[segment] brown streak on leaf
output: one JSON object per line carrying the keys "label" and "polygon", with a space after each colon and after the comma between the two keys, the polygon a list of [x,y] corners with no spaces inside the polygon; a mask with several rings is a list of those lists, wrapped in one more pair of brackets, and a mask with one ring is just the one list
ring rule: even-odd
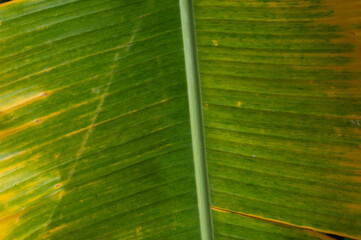
{"label": "brown streak on leaf", "polygon": [[322,229],[317,229],[307,226],[298,225],[286,222],[268,218],[251,214],[240,212],[238,212],[214,206],[210,206],[212,210],[225,213],[229,213],[238,215],[252,218],[273,223],[284,225],[297,228],[309,230],[313,232],[315,236],[319,237],[320,239],[327,240],[334,240],[334,238],[325,235],[321,233],[336,235],[350,238],[354,238],[354,236],[350,236],[344,233],[340,233],[336,232],[321,230]]}

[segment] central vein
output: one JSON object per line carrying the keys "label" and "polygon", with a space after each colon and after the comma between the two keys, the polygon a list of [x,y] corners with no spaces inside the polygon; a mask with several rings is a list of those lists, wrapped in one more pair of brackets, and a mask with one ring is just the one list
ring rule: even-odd
{"label": "central vein", "polygon": [[188,92],[190,115],[194,164],[197,193],[201,235],[202,235],[202,240],[212,240],[213,236],[212,223],[210,209],[207,171],[204,132],[200,84],[196,42],[196,38],[193,13],[192,0],[180,0],[180,6],[182,26],[183,40],[185,60]]}

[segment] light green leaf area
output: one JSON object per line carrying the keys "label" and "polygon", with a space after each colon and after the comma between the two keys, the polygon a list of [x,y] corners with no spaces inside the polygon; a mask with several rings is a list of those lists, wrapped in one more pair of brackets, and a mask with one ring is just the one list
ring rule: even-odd
{"label": "light green leaf area", "polygon": [[[360,5],[358,0],[269,0],[194,0],[192,5],[189,0],[14,0],[0,5],[0,239],[8,240],[57,239],[75,240],[90,239],[154,240],[165,239],[193,240],[232,239],[267,240],[290,239],[333,240],[325,232],[361,240],[361,178],[360,45]],[[202,103],[189,95],[189,65],[197,72],[197,62],[190,63],[189,55],[198,57],[202,98],[206,149],[198,148],[199,152],[206,150],[207,168],[194,169],[194,132],[202,133],[196,137],[203,140],[202,123],[191,128],[192,107]],[[184,47],[186,36],[195,36],[192,27],[185,30],[181,12],[189,16],[193,6],[197,39],[197,53]],[[206,203],[209,196],[196,177],[197,172],[208,173],[209,181],[210,206],[197,202],[201,197]],[[204,227],[199,214],[212,211],[206,222],[212,222],[213,226]],[[187,2],[191,9],[183,9]]]}
{"label": "light green leaf area", "polygon": [[[361,114],[360,82],[361,31],[356,27],[361,22],[360,1],[313,0],[287,1],[249,0],[245,1],[195,0],[195,10],[201,80],[203,97],[207,156],[212,206],[231,211],[318,231],[361,239]],[[224,218],[217,218],[214,223],[216,231],[216,238],[222,239],[225,229],[216,227]]]}

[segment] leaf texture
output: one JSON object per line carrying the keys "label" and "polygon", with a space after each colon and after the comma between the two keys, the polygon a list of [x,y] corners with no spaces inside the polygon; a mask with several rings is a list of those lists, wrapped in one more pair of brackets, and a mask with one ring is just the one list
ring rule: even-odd
{"label": "leaf texture", "polygon": [[179,5],[177,1],[138,0],[134,1],[62,0],[27,0],[0,5],[0,63],[0,122],[1,216],[0,229],[1,239],[164,239],[196,239],[200,238],[192,153]]}
{"label": "leaf texture", "polygon": [[[202,239],[195,175],[187,84],[186,67],[179,0],[12,0],[0,5],[0,239],[125,239]],[[193,0],[203,107],[207,158],[214,238],[261,240],[291,239],[332,240],[325,232],[361,240],[361,152],[360,71],[361,1],[353,0]]]}
{"label": "leaf texture", "polygon": [[[270,0],[225,1],[219,0],[195,0],[195,10],[202,91],[203,96],[207,155],[211,194],[211,204],[216,207],[318,231],[361,239],[361,155],[360,68],[360,43],[361,1],[313,0],[292,1]],[[226,218],[216,217],[214,221],[215,228],[220,221],[226,224]],[[224,228],[218,228],[218,234],[222,235]]]}
{"label": "leaf texture", "polygon": [[287,240],[291,239],[308,240],[334,240],[334,238],[325,235],[311,230],[307,230],[282,224],[277,223],[238,214],[232,213],[218,209],[213,210],[214,231],[215,239],[228,240],[246,239],[269,240]]}

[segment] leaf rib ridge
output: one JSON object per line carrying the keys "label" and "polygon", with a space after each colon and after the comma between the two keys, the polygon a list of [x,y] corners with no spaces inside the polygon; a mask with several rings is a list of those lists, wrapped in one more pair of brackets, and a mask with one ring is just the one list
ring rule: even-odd
{"label": "leaf rib ridge", "polygon": [[213,238],[212,222],[210,210],[210,204],[208,186],[208,177],[206,161],[205,140],[204,134],[203,117],[201,98],[200,77],[199,73],[195,27],[193,12],[193,5],[192,0],[179,0],[180,7],[182,27],[183,43],[185,60],[188,94],[192,141],[194,165],[198,204],[201,235],[202,240],[212,240]]}

